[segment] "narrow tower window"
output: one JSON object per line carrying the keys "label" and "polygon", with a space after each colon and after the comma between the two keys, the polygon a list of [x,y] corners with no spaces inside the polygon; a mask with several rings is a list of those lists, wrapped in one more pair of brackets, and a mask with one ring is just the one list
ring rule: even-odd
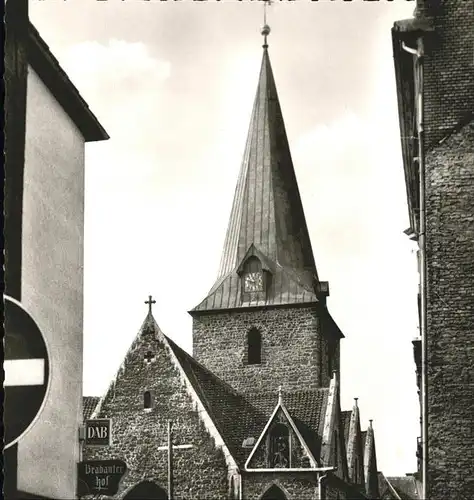
{"label": "narrow tower window", "polygon": [[261,334],[256,328],[252,328],[248,333],[247,338],[247,342],[248,354],[247,361],[249,365],[256,364],[261,364]]}
{"label": "narrow tower window", "polygon": [[152,395],[150,391],[145,391],[143,395],[143,405],[144,409],[151,409],[152,407]]}
{"label": "narrow tower window", "polygon": [[276,424],[272,429],[269,435],[269,464],[270,468],[286,468],[290,467],[290,439],[288,427],[284,424]]}

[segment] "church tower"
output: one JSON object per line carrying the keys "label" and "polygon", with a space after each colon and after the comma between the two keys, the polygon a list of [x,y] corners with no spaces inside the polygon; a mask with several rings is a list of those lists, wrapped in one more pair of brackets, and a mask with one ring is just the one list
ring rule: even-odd
{"label": "church tower", "polygon": [[328,386],[333,370],[339,370],[339,341],[343,336],[326,308],[326,299],[329,294],[328,283],[319,280],[314,259],[269,56],[267,41],[270,29],[266,24],[261,32],[264,37],[263,54],[257,89],[246,143],[217,278],[206,298],[190,312],[193,318],[193,355],[197,360],[240,392],[275,391],[279,385],[285,390],[312,389]]}

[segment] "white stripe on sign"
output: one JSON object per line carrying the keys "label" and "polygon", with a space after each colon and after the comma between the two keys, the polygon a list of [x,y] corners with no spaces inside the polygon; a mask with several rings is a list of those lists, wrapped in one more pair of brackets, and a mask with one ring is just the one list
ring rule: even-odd
{"label": "white stripe on sign", "polygon": [[17,360],[5,360],[4,363],[5,378],[4,382],[4,386],[30,386],[43,385],[45,382],[45,359],[19,359]]}

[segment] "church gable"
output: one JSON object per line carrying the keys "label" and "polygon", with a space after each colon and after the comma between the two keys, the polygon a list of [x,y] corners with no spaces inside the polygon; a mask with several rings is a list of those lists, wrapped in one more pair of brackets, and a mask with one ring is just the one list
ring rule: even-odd
{"label": "church gable", "polygon": [[265,469],[297,469],[313,467],[317,467],[317,463],[308,445],[305,441],[297,425],[280,399],[275,409],[248,458],[245,465],[246,470]]}
{"label": "church gable", "polygon": [[[92,418],[110,418],[112,422],[112,441],[110,446],[102,448],[84,447],[83,460],[123,459],[128,467],[118,495],[144,481],[152,482],[162,489],[167,489],[167,442],[168,421],[172,421],[174,454],[174,494],[180,497],[203,498],[209,490],[222,499],[228,495],[229,476],[237,467],[224,442],[174,354],[167,339],[160,330],[150,312],[128,352],[116,377],[94,411]],[[206,470],[205,478],[200,477],[202,470]],[[200,464],[199,471],[195,466],[196,462]]]}

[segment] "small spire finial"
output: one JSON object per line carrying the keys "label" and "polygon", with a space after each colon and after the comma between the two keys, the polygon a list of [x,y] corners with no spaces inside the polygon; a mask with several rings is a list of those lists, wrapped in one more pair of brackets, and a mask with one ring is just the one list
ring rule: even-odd
{"label": "small spire finial", "polygon": [[263,48],[267,48],[268,47],[267,40],[267,36],[270,34],[271,30],[267,23],[267,17],[266,19],[267,10],[267,6],[271,5],[272,1],[273,0],[263,0],[264,4],[264,25],[261,30],[261,33],[264,37],[264,43]]}
{"label": "small spire finial", "polygon": [[372,425],[373,419],[369,419],[369,427],[372,428]]}
{"label": "small spire finial", "polygon": [[358,405],[358,398],[356,397],[354,398],[355,404],[356,408]]}
{"label": "small spire finial", "polygon": [[282,388],[281,384],[278,388],[278,399],[279,403],[282,403]]}
{"label": "small spire finial", "polygon": [[148,300],[143,303],[148,304],[149,309],[148,311],[150,315],[152,312],[152,305],[155,304],[156,304],[156,300],[153,300],[151,295],[149,295],[148,298]]}

